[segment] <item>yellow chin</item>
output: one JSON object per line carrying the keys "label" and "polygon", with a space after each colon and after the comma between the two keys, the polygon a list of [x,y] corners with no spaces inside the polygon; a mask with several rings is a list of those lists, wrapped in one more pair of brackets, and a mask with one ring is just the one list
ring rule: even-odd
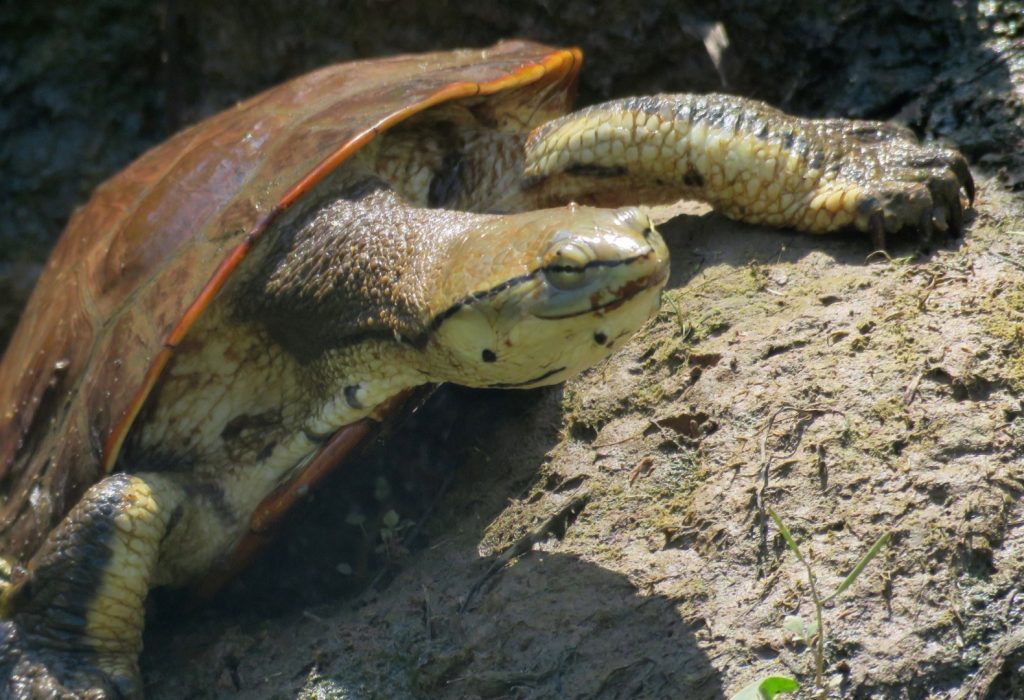
{"label": "yellow chin", "polygon": [[518,304],[476,304],[464,306],[445,320],[433,335],[424,354],[425,366],[420,368],[435,380],[477,387],[526,388],[559,383],[592,366],[622,346],[659,309],[662,284],[656,283],[615,304],[566,317],[548,318],[517,312]]}

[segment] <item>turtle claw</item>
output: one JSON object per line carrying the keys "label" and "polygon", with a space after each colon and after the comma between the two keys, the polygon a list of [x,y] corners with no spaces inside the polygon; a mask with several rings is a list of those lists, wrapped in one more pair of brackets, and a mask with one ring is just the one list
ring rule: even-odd
{"label": "turtle claw", "polygon": [[[905,229],[916,230],[921,240],[930,241],[936,238],[958,237],[963,231],[965,198],[969,206],[975,195],[974,183],[963,157],[956,153],[941,151],[948,158],[938,162],[929,161],[929,165],[922,167],[919,161],[906,168],[895,168],[893,172],[859,183],[861,194],[857,207],[856,227],[870,235],[875,246],[883,237],[879,232],[893,234]],[[889,160],[883,164],[891,168],[893,163]],[[921,151],[928,148],[917,146]]]}

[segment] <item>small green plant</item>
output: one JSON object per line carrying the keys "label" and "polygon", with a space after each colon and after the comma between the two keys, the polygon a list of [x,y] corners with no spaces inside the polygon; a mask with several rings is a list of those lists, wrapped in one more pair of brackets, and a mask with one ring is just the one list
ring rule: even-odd
{"label": "small green plant", "polygon": [[[809,623],[798,616],[787,616],[783,627],[797,636],[810,648],[814,649],[815,661],[815,686],[818,697],[825,697],[824,670],[824,652],[826,635],[823,616],[825,606],[849,589],[867,566],[890,540],[892,533],[887,531],[878,539],[833,592],[824,598],[820,595],[814,570],[801,551],[794,537],[778,515],[772,508],[768,507],[767,511],[789,548],[805,568],[809,586],[815,609],[815,621]],[[767,696],[750,695],[743,698],[773,697]],[[749,686],[740,693],[748,691]]]}
{"label": "small green plant", "polygon": [[769,676],[746,686],[729,700],[772,700],[777,694],[793,692],[800,688],[799,683],[794,679],[783,676]]}
{"label": "small green plant", "polygon": [[675,315],[680,331],[680,339],[684,342],[688,340],[694,335],[695,329],[693,324],[689,321],[684,313],[681,309],[676,299],[671,296],[666,295],[664,298],[672,308]]}

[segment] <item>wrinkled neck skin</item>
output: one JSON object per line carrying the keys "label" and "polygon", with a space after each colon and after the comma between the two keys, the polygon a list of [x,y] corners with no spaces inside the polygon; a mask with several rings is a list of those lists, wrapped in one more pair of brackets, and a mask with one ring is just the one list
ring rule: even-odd
{"label": "wrinkled neck skin", "polygon": [[567,206],[538,210],[522,205],[505,214],[476,213],[505,207],[508,192],[520,192],[524,133],[451,126],[449,120],[475,118],[458,109],[443,111],[382,136],[283,215],[228,297],[232,315],[282,349],[290,374],[327,405],[327,418],[315,427],[317,433],[359,418],[395,393],[419,384],[447,381],[481,387],[529,387],[560,382],[602,358],[650,316],[667,268],[667,253],[646,216],[634,210],[610,211]]}
{"label": "wrinkled neck skin", "polygon": [[264,325],[271,337],[302,363],[313,362],[334,351],[374,338],[422,346],[434,316],[445,301],[429,296],[438,279],[444,278],[457,243],[493,216],[414,207],[376,178],[368,177],[320,197],[279,225],[271,246],[235,299],[237,317]]}
{"label": "wrinkled neck skin", "polygon": [[298,442],[279,461],[296,460],[341,426],[371,414],[375,406],[408,388],[451,378],[434,372],[425,349],[436,319],[450,301],[430,294],[450,272],[459,243],[493,216],[415,207],[374,176],[359,171],[357,176],[329,183],[280,221],[263,251],[258,250],[247,275],[227,290],[227,313],[253,345],[279,346],[276,375],[286,403],[296,402],[307,407],[292,414],[303,423],[287,427]]}

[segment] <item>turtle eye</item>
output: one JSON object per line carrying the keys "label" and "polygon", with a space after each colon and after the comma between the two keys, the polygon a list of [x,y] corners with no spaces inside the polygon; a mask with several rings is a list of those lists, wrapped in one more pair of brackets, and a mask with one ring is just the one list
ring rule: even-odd
{"label": "turtle eye", "polygon": [[566,290],[576,289],[583,285],[588,277],[587,266],[595,257],[592,251],[580,243],[570,242],[564,242],[552,249],[546,257],[544,270],[545,278],[556,288]]}
{"label": "turtle eye", "polygon": [[558,266],[545,268],[544,273],[546,278],[554,288],[565,290],[570,290],[578,288],[582,286],[586,280],[587,276],[585,269],[581,268],[565,266]]}

